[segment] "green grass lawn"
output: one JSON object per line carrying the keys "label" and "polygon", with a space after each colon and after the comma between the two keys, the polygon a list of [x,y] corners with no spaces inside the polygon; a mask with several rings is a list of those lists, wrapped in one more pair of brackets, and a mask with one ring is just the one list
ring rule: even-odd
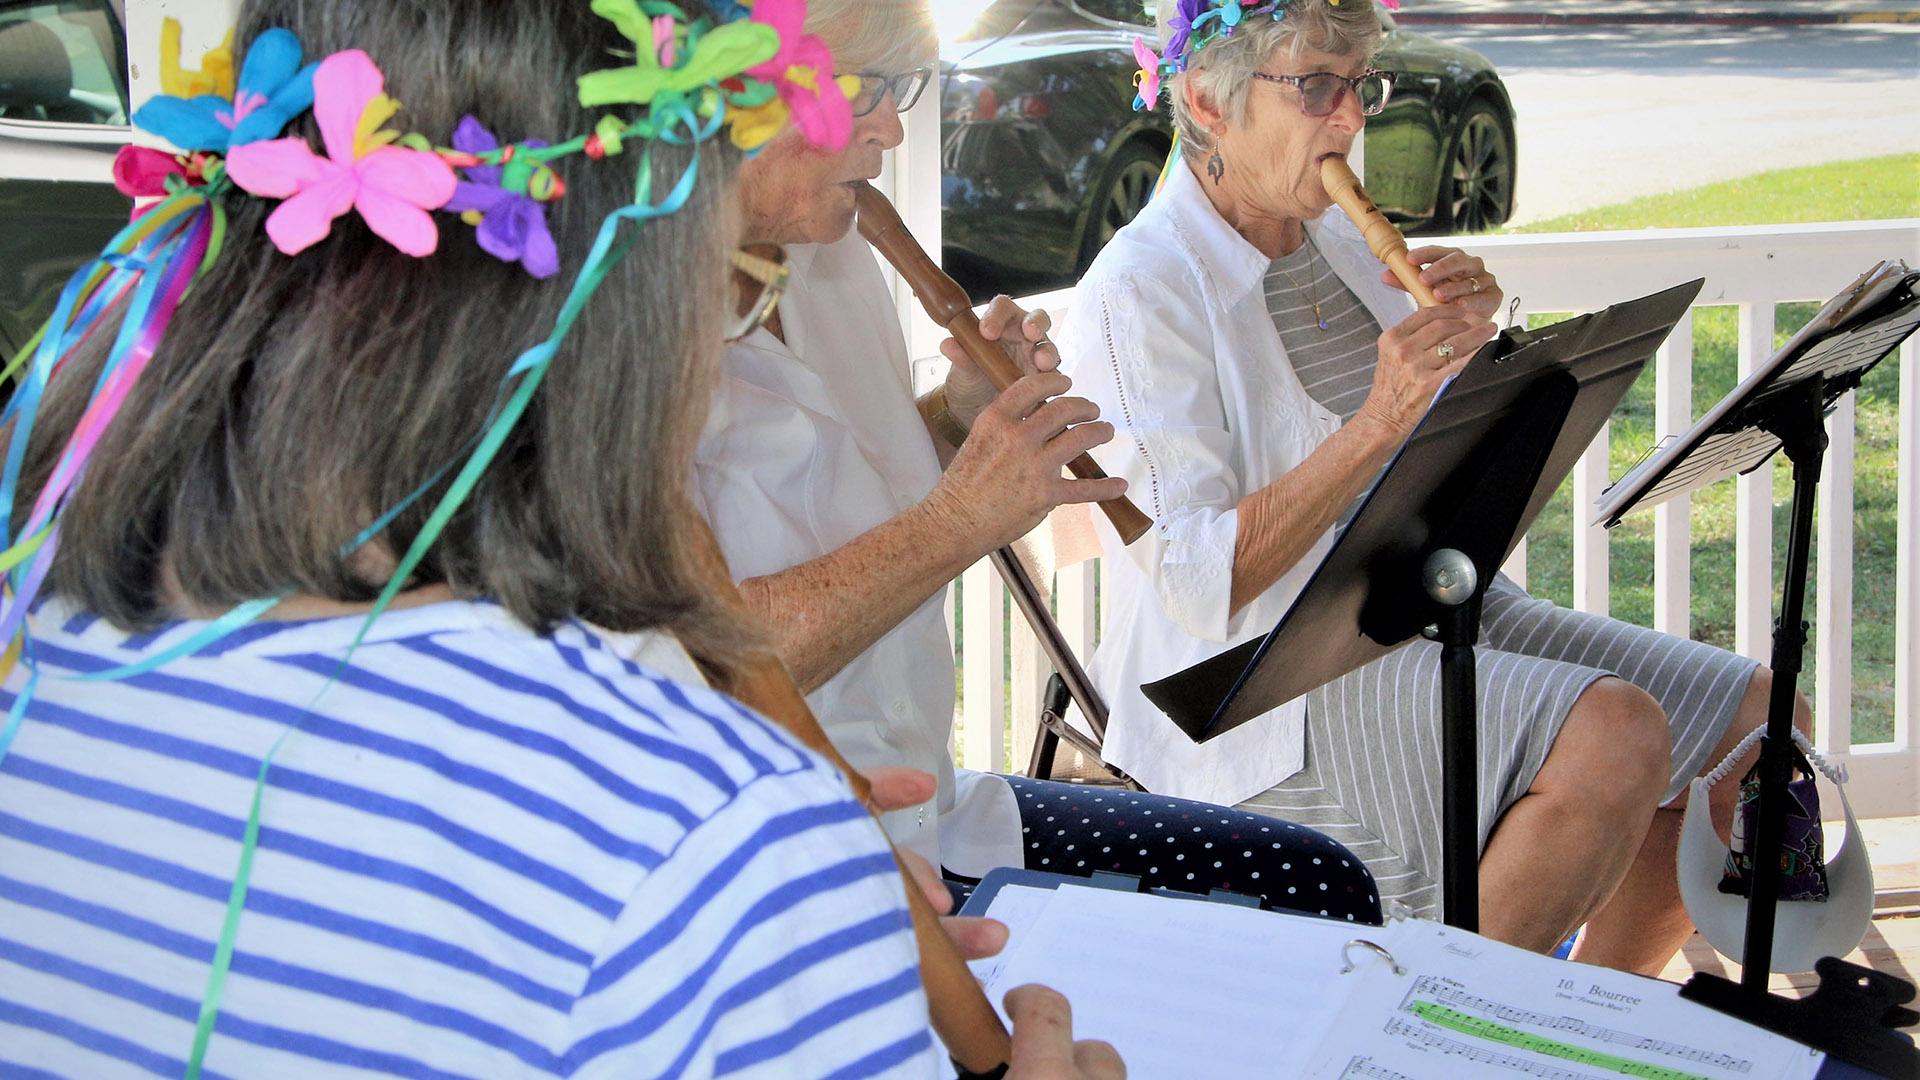
{"label": "green grass lawn", "polygon": [[[1662,195],[1526,226],[1521,232],[1665,228],[1920,216],[1920,154],[1768,173],[1689,191]],[[1858,392],[1856,411],[1853,661],[1854,665],[1853,740],[1858,743],[1888,740],[1892,730],[1898,375],[1897,359],[1889,358],[1871,372]],[[1729,480],[1692,496],[1692,637],[1731,648],[1734,634],[1734,485]],[[1640,513],[1613,530],[1611,542],[1611,614],[1628,621],[1651,626],[1653,598],[1652,515]],[[1694,310],[1694,412],[1697,416],[1734,386],[1737,368],[1737,310],[1711,306]],[[1567,605],[1571,599],[1572,486],[1566,482],[1529,534],[1529,587],[1537,594]],[[1618,477],[1660,437],[1653,427],[1654,383],[1650,366],[1612,417],[1610,475]],[[1775,598],[1786,544],[1790,470],[1782,459],[1774,471]],[[1776,307],[1776,345],[1805,324],[1818,307],[1811,303]],[[1809,646],[1801,687],[1811,695],[1814,671],[1813,649]],[[1536,325],[1564,316],[1535,316]]]}
{"label": "green grass lawn", "polygon": [[1504,231],[1526,233],[1696,227],[1904,218],[1920,216],[1920,154],[1908,154],[1776,171],[1684,191],[1667,193],[1538,222]]}

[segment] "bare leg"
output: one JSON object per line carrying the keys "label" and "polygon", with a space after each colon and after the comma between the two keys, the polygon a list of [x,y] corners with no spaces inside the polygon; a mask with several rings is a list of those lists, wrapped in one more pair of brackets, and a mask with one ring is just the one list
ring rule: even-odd
{"label": "bare leg", "polygon": [[1630,840],[1643,836],[1668,779],[1670,752],[1665,716],[1651,697],[1628,682],[1610,677],[1596,681],[1577,699],[1530,790],[1507,810],[1493,832],[1478,871],[1482,900],[1481,933],[1535,951],[1549,951],[1610,899],[1633,863],[1639,845]]}
{"label": "bare leg", "polygon": [[[1638,856],[1614,895],[1588,923],[1574,952],[1575,959],[1656,976],[1694,930],[1681,901],[1675,871],[1678,842],[1687,796],[1685,791],[1672,803],[1657,810]],[[1770,669],[1758,668],[1719,745],[1710,754],[1702,772],[1712,769],[1749,731],[1764,724],[1772,679]],[[1757,747],[1736,766],[1730,777],[1710,790],[1710,813],[1723,842],[1728,836],[1740,778],[1757,758]],[[1795,725],[1810,733],[1811,715],[1806,701],[1796,695]]]}

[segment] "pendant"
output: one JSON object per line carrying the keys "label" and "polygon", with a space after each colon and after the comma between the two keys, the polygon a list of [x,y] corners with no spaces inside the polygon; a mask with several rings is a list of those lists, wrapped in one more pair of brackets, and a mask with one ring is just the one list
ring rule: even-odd
{"label": "pendant", "polygon": [[1316,303],[1314,306],[1314,312],[1317,322],[1318,329],[1324,332],[1330,328],[1329,323],[1321,314],[1320,305]]}

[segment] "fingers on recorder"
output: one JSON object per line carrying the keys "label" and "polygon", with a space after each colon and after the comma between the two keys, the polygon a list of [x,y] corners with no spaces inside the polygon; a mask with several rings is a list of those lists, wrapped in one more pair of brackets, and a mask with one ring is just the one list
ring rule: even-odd
{"label": "fingers on recorder", "polygon": [[1083,398],[1060,396],[1071,387],[1071,380],[1057,372],[1041,372],[1022,377],[1001,393],[976,422],[963,454],[978,441],[980,454],[1001,453],[986,448],[988,444],[999,444],[1018,453],[1044,474],[1032,477],[1041,485],[1030,490],[1047,504],[1037,512],[1065,503],[1101,501],[1121,496],[1126,490],[1125,480],[1114,478],[1091,480],[1068,479],[1059,475],[1069,462],[1114,437],[1113,425],[1097,419],[1097,406]]}

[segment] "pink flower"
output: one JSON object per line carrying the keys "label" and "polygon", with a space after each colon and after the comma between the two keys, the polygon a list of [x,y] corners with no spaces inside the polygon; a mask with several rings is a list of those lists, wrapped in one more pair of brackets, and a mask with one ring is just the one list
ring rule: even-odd
{"label": "pink flower", "polygon": [[1144,38],[1136,36],[1133,40],[1133,50],[1136,60],[1141,66],[1135,77],[1138,92],[1133,105],[1133,109],[1151,111],[1155,109],[1159,95],[1161,82],[1160,67],[1161,60],[1147,44]]}
{"label": "pink flower", "polygon": [[806,10],[805,0],[757,0],[753,8],[752,20],[773,27],[779,35],[780,48],[772,58],[747,70],[747,75],[773,83],[801,133],[813,145],[836,151],[845,148],[851,136],[852,116],[847,94],[834,78],[832,54],[819,38],[803,33]]}
{"label": "pink flower", "polygon": [[[207,184],[206,169],[217,160],[202,154],[176,155],[143,146],[127,145],[118,151],[112,166],[113,181],[118,192],[135,200],[166,198],[178,187],[199,187]],[[138,218],[159,204],[151,201],[142,206],[137,200],[130,216]]]}
{"label": "pink flower", "polygon": [[381,127],[400,107],[384,94],[384,76],[363,51],[349,50],[328,56],[314,73],[314,112],[328,156],[317,155],[303,138],[286,138],[250,143],[231,150],[226,171],[237,185],[256,195],[287,200],[267,218],[267,233],[282,253],[296,254],[329,235],[333,220],[356,209],[372,231],[408,255],[423,257],[437,249],[438,230],[428,211],[443,206],[453,196],[457,180],[450,165],[433,153],[391,145],[399,134]]}

